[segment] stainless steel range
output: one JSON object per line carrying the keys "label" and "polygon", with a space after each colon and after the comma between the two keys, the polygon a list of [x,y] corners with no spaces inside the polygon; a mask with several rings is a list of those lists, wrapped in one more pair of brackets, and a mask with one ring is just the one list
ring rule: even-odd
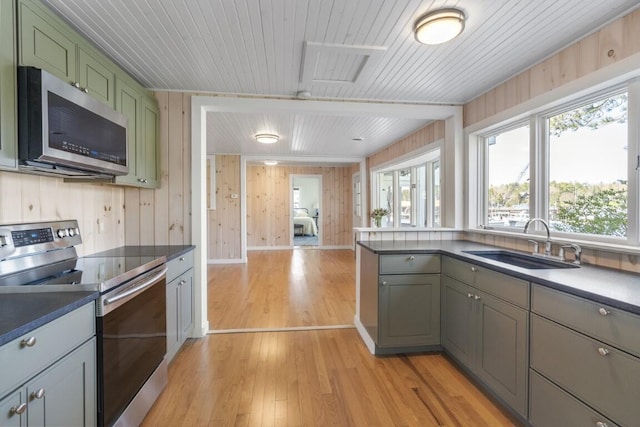
{"label": "stainless steel range", "polygon": [[98,394],[98,426],[121,426],[138,425],[167,383],[166,347],[166,257],[127,257],[89,256],[78,259],[75,247],[82,242],[77,220],[22,224],[0,225],[0,292],[24,292],[84,290],[95,290],[101,293],[96,305]]}

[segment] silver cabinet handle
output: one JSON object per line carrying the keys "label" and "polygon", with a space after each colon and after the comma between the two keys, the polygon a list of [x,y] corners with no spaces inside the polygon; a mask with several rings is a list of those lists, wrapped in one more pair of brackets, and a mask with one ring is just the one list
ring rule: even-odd
{"label": "silver cabinet handle", "polygon": [[608,427],[608,424],[605,422],[600,421],[596,422],[596,427]]}
{"label": "silver cabinet handle", "polygon": [[10,412],[11,415],[18,414],[18,415],[22,414],[26,411],[27,407],[27,405],[26,403],[22,403],[17,406],[12,407],[9,412]]}
{"label": "silver cabinet handle", "polygon": [[468,298],[472,298],[473,296],[473,294],[472,293],[468,293],[467,296]]}
{"label": "silver cabinet handle", "polygon": [[598,351],[601,356],[607,356],[609,354],[609,350],[605,348],[601,347],[597,349],[599,350]]}
{"label": "silver cabinet handle", "polygon": [[32,336],[27,339],[23,339],[20,344],[22,348],[23,347],[31,347],[35,346],[37,339],[36,341],[36,337]]}
{"label": "silver cabinet handle", "polygon": [[474,300],[476,300],[476,301],[481,299],[482,298],[478,295],[474,295]]}
{"label": "silver cabinet handle", "polygon": [[179,285],[183,285],[186,284],[186,280],[181,280],[179,283]]}
{"label": "silver cabinet handle", "polygon": [[381,286],[386,286],[388,283],[386,281],[382,281],[381,284]]}
{"label": "silver cabinet handle", "polygon": [[598,309],[599,315],[606,316],[610,314],[610,311],[602,307]]}
{"label": "silver cabinet handle", "polygon": [[184,261],[186,259],[184,257],[180,257],[179,259],[180,261]]}
{"label": "silver cabinet handle", "polygon": [[476,267],[474,265],[473,267],[472,265],[471,270],[472,272],[476,272],[480,270]]}
{"label": "silver cabinet handle", "polygon": [[411,261],[415,260],[415,256],[411,255],[413,256],[409,256],[408,260]]}
{"label": "silver cabinet handle", "polygon": [[43,388],[38,389],[38,390],[31,393],[31,398],[34,399],[41,399],[43,398],[45,394],[45,389]]}

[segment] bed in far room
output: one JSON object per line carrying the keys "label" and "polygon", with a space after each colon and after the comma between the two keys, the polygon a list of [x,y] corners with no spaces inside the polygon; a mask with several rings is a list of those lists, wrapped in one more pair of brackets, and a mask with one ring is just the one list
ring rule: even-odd
{"label": "bed in far room", "polygon": [[307,208],[294,208],[293,216],[294,230],[294,235],[304,235],[317,236],[318,230],[314,219],[310,217]]}

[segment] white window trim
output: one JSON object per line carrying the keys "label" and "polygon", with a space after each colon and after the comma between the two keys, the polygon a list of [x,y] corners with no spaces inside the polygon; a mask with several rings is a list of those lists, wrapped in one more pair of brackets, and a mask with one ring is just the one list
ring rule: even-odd
{"label": "white window trim", "polygon": [[497,123],[487,124],[481,129],[477,123],[473,128],[465,130],[468,146],[466,151],[468,168],[467,183],[470,190],[467,195],[466,229],[489,232],[493,230],[501,234],[522,234],[522,232],[504,227],[488,229],[483,226],[487,213],[486,188],[488,177],[486,166],[484,141],[487,136],[522,125],[529,121],[531,135],[530,160],[530,217],[548,218],[548,201],[546,195],[548,187],[548,176],[549,146],[541,142],[546,129],[545,118],[610,94],[626,90],[628,94],[628,181],[627,185],[628,197],[628,214],[629,222],[626,238],[559,232],[552,232],[555,239],[592,243],[600,247],[624,248],[640,245],[640,176],[640,78],[635,77],[640,74],[639,68],[631,78],[621,82],[619,77],[608,84],[603,83],[590,90],[584,90],[577,93],[539,106],[528,114],[519,114],[510,119],[506,118]]}

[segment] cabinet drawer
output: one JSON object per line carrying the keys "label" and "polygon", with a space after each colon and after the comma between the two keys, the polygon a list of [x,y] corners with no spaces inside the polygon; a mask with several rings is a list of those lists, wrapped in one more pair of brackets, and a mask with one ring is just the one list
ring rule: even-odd
{"label": "cabinet drawer", "polygon": [[461,282],[474,286],[483,291],[502,299],[524,308],[529,308],[529,282],[516,278],[476,265],[449,257],[443,257],[442,264],[442,273]]}
{"label": "cabinet drawer", "polygon": [[534,284],[532,292],[532,311],[551,319],[631,353],[640,356],[640,340],[638,336],[640,329],[640,316],[588,300],[551,289],[540,285]]}
{"label": "cabinet drawer", "polygon": [[167,284],[173,280],[189,269],[193,267],[194,261],[194,251],[190,249],[190,251],[175,258],[167,262]]}
{"label": "cabinet drawer", "polygon": [[566,427],[579,427],[605,425],[609,427],[613,427],[617,425],[558,387],[531,369],[530,374],[530,390],[529,421],[535,427],[561,426]]}
{"label": "cabinet drawer", "polygon": [[380,274],[407,274],[440,273],[440,256],[431,254],[402,254],[398,255],[380,255]]}
{"label": "cabinet drawer", "polygon": [[[91,337],[95,335],[95,306],[92,302],[0,347],[0,363],[2,367],[0,371],[0,396],[13,389],[57,360]],[[30,347],[21,343],[26,339],[35,338],[35,344]]]}
{"label": "cabinet drawer", "polygon": [[531,326],[531,367],[538,371],[598,411],[622,425],[636,425],[640,415],[640,381],[640,359],[543,318],[532,313]]}

